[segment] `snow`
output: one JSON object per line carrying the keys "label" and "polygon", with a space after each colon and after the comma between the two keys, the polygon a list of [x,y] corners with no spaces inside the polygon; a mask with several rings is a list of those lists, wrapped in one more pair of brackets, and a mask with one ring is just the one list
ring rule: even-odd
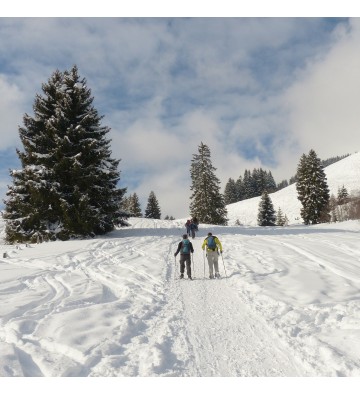
{"label": "snow", "polygon": [[[129,227],[116,230],[105,236],[90,239],[15,246],[0,243],[0,377],[153,377],[201,378],[284,377],[360,377],[360,251],[359,247],[360,221],[305,226],[297,223],[287,227],[221,226],[201,224],[193,244],[193,280],[179,280],[179,262],[174,253],[185,229],[183,219],[173,221],[131,218]],[[210,281],[201,245],[209,230],[220,238],[224,251],[218,261],[222,279]],[[292,186],[281,191],[285,201],[290,201]],[[349,173],[340,180],[351,191]],[[222,388],[215,380],[210,388],[221,392]],[[4,223],[0,218],[0,238],[3,234]],[[328,168],[329,179],[336,164]]]}
{"label": "snow", "polygon": [[[193,255],[194,281],[178,279],[179,269],[173,255],[184,231],[183,222],[132,218],[131,227],[117,230],[104,237],[90,239],[17,246],[1,245],[0,275],[0,377],[38,376],[55,377],[71,376],[84,377],[269,377],[360,376],[360,315],[359,294],[360,280],[359,221],[311,226],[298,225],[281,228],[202,226],[193,242],[195,251]],[[222,279],[209,281],[201,245],[209,229],[219,236],[224,248],[223,259],[219,260]]]}

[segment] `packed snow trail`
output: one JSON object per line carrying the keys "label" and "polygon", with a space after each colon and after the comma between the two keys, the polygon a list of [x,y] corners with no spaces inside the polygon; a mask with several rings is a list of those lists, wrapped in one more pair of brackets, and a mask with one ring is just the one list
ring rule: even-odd
{"label": "packed snow trail", "polygon": [[223,377],[252,376],[295,376],[305,374],[296,365],[292,359],[291,354],[271,332],[259,315],[255,316],[239,298],[236,293],[228,284],[226,279],[216,280],[200,280],[193,283],[184,283],[180,284],[187,326],[188,337],[193,351],[196,368],[195,376],[219,376]]}

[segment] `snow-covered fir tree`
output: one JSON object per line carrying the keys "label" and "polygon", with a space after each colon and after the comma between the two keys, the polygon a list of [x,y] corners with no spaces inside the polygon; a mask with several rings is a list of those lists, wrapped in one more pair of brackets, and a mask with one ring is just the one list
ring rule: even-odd
{"label": "snow-covered fir tree", "polygon": [[161,217],[161,212],[159,204],[156,196],[154,192],[152,191],[151,191],[148,199],[147,206],[145,212],[145,218],[160,219]]}
{"label": "snow-covered fir tree", "polygon": [[80,78],[77,67],[75,66],[70,70],[61,73],[58,69],[42,87],[43,94],[37,94],[33,106],[34,116],[25,114],[23,118],[23,126],[19,128],[20,139],[23,145],[23,151],[17,150],[23,169],[10,171],[14,183],[9,187],[5,201],[6,239],[8,243],[16,242],[35,241],[39,238],[46,240],[65,239],[103,234],[114,229],[115,225],[123,223],[125,216],[119,209],[125,190],[117,187],[120,176],[118,169],[119,160],[111,159],[110,142],[106,137],[110,129],[101,125],[102,118],[92,104],[93,98],[84,78]]}
{"label": "snow-covered fir tree", "polygon": [[238,193],[236,183],[232,178],[229,178],[229,179],[225,187],[224,193],[225,205],[234,203],[238,201]]}
{"label": "snow-covered fir tree", "polygon": [[212,224],[223,225],[227,225],[227,212],[224,197],[220,192],[220,181],[215,174],[216,169],[212,164],[210,151],[209,147],[201,142],[201,143],[198,147],[198,153],[193,155],[190,172],[192,183],[191,188],[192,194],[190,198],[190,212],[192,217],[196,217],[199,222]]}
{"label": "snow-covered fir tree", "polygon": [[325,173],[321,164],[321,162],[314,150],[310,150],[308,155],[303,154],[298,165],[296,177],[297,178],[296,187],[298,194],[298,198],[302,204],[301,215],[305,224],[315,224],[329,221],[330,219],[329,210],[330,212],[329,202],[330,196]]}
{"label": "snow-covered fir tree", "polygon": [[276,220],[275,211],[270,197],[266,190],[264,191],[261,197],[260,204],[259,202],[258,219],[258,225],[261,226],[271,226],[275,225]]}
{"label": "snow-covered fir tree", "polygon": [[268,193],[272,193],[276,191],[277,190],[277,186],[271,171],[267,172],[265,170],[265,191],[266,189]]}
{"label": "snow-covered fir tree", "polygon": [[127,196],[124,196],[122,199],[120,207],[122,211],[126,212],[128,216],[131,216],[131,195]]}
{"label": "snow-covered fir tree", "polygon": [[243,181],[242,176],[239,176],[239,177],[236,182],[237,197],[237,201],[241,201],[245,199],[245,194]]}
{"label": "snow-covered fir tree", "polygon": [[340,188],[338,188],[337,201],[338,204],[341,205],[345,204],[347,203],[349,199],[349,195],[347,190],[344,185]]}
{"label": "snow-covered fir tree", "polygon": [[276,220],[275,222],[277,226],[284,226],[286,221],[286,219],[280,207],[279,207],[277,212],[276,215]]}
{"label": "snow-covered fir tree", "polygon": [[140,202],[137,194],[135,193],[134,192],[131,196],[130,201],[130,205],[131,215],[134,217],[142,217],[142,214]]}
{"label": "snow-covered fir tree", "polygon": [[255,195],[255,191],[253,179],[251,174],[250,170],[245,170],[243,179],[243,183],[244,199],[248,199],[254,197]]}

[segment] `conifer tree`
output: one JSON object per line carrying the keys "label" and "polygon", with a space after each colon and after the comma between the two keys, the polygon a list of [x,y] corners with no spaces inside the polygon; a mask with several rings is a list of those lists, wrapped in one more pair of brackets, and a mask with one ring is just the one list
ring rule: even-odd
{"label": "conifer tree", "polygon": [[138,196],[136,193],[133,193],[130,200],[130,205],[131,215],[134,217],[142,217],[141,207],[140,204]]}
{"label": "conifer tree", "polygon": [[161,217],[161,212],[159,204],[155,194],[153,191],[151,191],[148,199],[147,206],[145,212],[145,218],[160,219]]}
{"label": "conifer tree", "polygon": [[74,237],[92,236],[113,230],[115,225],[123,223],[125,216],[119,209],[125,189],[120,189],[116,186],[120,178],[120,173],[117,169],[120,160],[111,159],[110,142],[106,137],[110,129],[101,125],[102,118],[92,104],[93,98],[85,80],[80,78],[75,65],[71,70],[63,72],[56,71],[42,87],[43,94],[36,95],[33,108],[34,116],[25,114],[23,118],[23,126],[19,128],[20,139],[23,145],[23,151],[17,150],[22,166],[22,170],[11,170],[13,184],[9,188],[5,202],[6,237],[7,243],[33,241],[39,237],[46,240],[60,239],[64,240]]}
{"label": "conifer tree", "polygon": [[229,178],[228,182],[225,187],[224,193],[225,205],[234,203],[238,201],[238,196],[237,189],[235,181],[231,178]]}
{"label": "conifer tree", "polygon": [[123,211],[127,213],[127,215],[131,216],[131,206],[130,202],[132,194],[128,196],[124,196],[121,202],[121,204],[120,206],[122,211]]}
{"label": "conifer tree", "polygon": [[281,208],[279,207],[277,212],[276,215],[276,225],[279,226],[284,226],[286,220],[285,217],[282,212]]}
{"label": "conifer tree", "polygon": [[192,217],[196,217],[199,222],[220,225],[227,225],[227,212],[224,197],[220,192],[220,182],[215,174],[216,168],[212,166],[210,150],[209,147],[201,142],[198,148],[198,154],[193,155],[190,172],[192,181],[191,190],[192,191],[190,207],[190,212]]}
{"label": "conifer tree", "polygon": [[348,199],[349,195],[347,190],[344,185],[340,188],[338,188],[337,203],[340,205],[342,205],[348,202]]}
{"label": "conifer tree", "polygon": [[289,221],[287,216],[285,213],[284,218],[283,226],[288,226],[289,225]]}
{"label": "conifer tree", "polygon": [[254,193],[254,188],[253,179],[250,170],[245,170],[243,180],[244,195],[244,199],[249,199],[255,196]]}
{"label": "conifer tree", "polygon": [[265,172],[265,189],[269,192],[267,193],[272,193],[276,191],[277,188],[276,183],[270,170],[269,172]]}
{"label": "conifer tree", "polygon": [[264,191],[261,197],[260,204],[259,202],[258,221],[258,225],[261,226],[271,226],[275,225],[276,218],[275,215],[275,211],[270,197],[266,190]]}
{"label": "conifer tree", "polygon": [[250,179],[251,179],[252,191],[250,196],[249,194],[249,197],[253,197],[260,196],[265,188],[265,184],[264,175],[262,169],[253,169]]}
{"label": "conifer tree", "polygon": [[244,194],[245,196],[243,181],[242,176],[239,176],[238,180],[236,182],[237,197],[237,201],[241,201],[245,199]]}
{"label": "conifer tree", "polygon": [[329,200],[330,196],[325,174],[320,160],[317,156],[314,150],[310,150],[308,155],[302,154],[297,170],[296,179],[297,177],[296,187],[298,194],[298,198],[302,204],[301,215],[305,224],[315,224],[329,220]]}

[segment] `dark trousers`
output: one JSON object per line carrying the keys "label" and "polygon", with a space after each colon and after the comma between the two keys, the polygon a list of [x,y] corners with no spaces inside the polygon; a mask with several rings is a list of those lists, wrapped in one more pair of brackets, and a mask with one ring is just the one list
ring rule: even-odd
{"label": "dark trousers", "polygon": [[191,274],[191,259],[190,254],[180,254],[180,273],[183,274],[184,274],[185,266],[185,262],[186,264],[186,268],[187,274],[190,278]]}

